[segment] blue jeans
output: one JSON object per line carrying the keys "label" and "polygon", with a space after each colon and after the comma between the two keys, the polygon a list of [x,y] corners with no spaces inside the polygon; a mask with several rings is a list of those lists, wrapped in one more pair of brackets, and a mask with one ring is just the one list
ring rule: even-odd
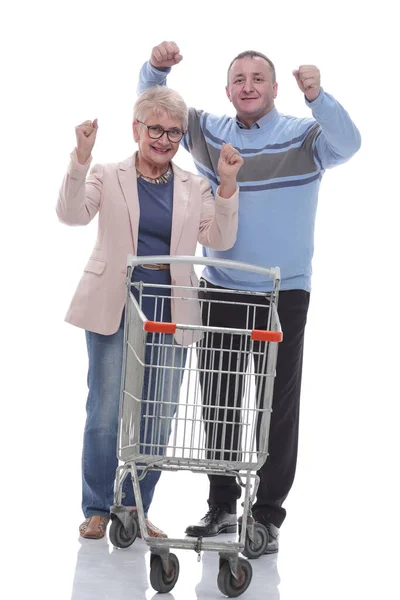
{"label": "blue jeans", "polygon": [[[123,356],[124,331],[122,322],[120,328],[114,335],[103,335],[86,331],[86,337],[89,361],[88,382],[89,391],[86,408],[87,414],[84,436],[82,462],[82,507],[85,518],[94,515],[109,516],[109,510],[114,501],[113,486],[118,463],[117,454],[117,440],[120,390]],[[187,348],[175,344],[173,351],[170,346],[173,342],[173,335],[166,335],[165,340],[169,346],[168,351],[161,355],[161,365],[183,367],[186,360]],[[149,471],[140,482],[140,486],[144,510],[146,517],[152,500],[155,487],[161,475],[161,471]],[[183,373],[182,369],[165,370],[162,376],[165,389],[171,390],[170,398],[178,400]],[[142,399],[150,399],[154,398],[155,376],[148,377],[150,369],[145,368]],[[151,428],[160,426],[166,420],[146,419],[146,441],[144,438],[144,421],[142,417],[141,428],[141,442],[148,442],[152,436]],[[131,480],[128,476],[124,483],[124,506],[136,506]],[[146,365],[157,364],[158,356],[157,348],[146,346]],[[154,404],[142,402],[142,415],[154,410]],[[167,444],[171,426],[170,422],[164,439]],[[175,415],[176,405],[171,407],[170,416]],[[158,369],[152,369],[154,374]]]}

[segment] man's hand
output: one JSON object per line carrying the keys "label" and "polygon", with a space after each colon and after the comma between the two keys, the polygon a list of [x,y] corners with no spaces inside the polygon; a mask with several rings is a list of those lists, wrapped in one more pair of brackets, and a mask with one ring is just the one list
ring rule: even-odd
{"label": "man's hand", "polygon": [[305,94],[307,100],[311,102],[317,98],[320,92],[321,87],[320,76],[320,71],[316,66],[312,65],[302,65],[298,69],[293,71],[293,74],[301,91]]}
{"label": "man's hand", "polygon": [[230,144],[223,144],[218,163],[218,173],[220,180],[220,188],[219,192],[222,198],[230,198],[236,190],[236,182],[237,174],[244,162],[238,151]]}
{"label": "man's hand", "polygon": [[85,164],[90,156],[95,143],[96,138],[98,129],[98,123],[96,118],[93,122],[88,120],[77,126],[75,129],[76,138],[77,142],[77,146],[76,151],[79,164]]}
{"label": "man's hand", "polygon": [[172,67],[180,62],[183,58],[176,43],[171,41],[171,42],[165,41],[153,48],[152,53],[150,59],[151,64],[156,68]]}

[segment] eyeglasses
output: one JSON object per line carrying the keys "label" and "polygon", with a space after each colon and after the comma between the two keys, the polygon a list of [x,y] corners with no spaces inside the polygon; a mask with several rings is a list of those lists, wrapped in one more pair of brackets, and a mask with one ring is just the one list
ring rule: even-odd
{"label": "eyeglasses", "polygon": [[167,130],[158,125],[150,126],[138,120],[136,120],[140,123],[146,126],[148,130],[148,134],[150,138],[155,139],[159,139],[166,133],[169,141],[177,143],[183,138],[184,132],[178,128],[174,128]]}

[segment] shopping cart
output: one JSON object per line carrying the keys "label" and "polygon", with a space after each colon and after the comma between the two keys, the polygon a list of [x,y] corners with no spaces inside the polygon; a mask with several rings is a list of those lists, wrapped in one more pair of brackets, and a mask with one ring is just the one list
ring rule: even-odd
{"label": "shopping cart", "polygon": [[[278,344],[283,339],[277,309],[280,275],[279,267],[267,269],[239,262],[206,258],[168,256],[134,257],[130,255],[128,259],[123,368],[120,405],[118,441],[118,456],[120,463],[116,474],[114,504],[111,508],[110,540],[115,547],[126,548],[134,542],[139,532],[151,549],[150,582],[155,591],[166,593],[172,590],[179,576],[179,561],[170,549],[193,549],[200,556],[201,551],[219,551],[219,571],[217,583],[221,592],[230,597],[238,597],[248,588],[252,577],[251,563],[238,554],[254,559],[263,554],[268,542],[268,532],[264,526],[254,522],[251,511],[259,481],[256,472],[267,459],[269,427]],[[182,470],[235,477],[244,490],[243,515],[237,541],[209,541],[202,538],[156,538],[148,536],[139,482],[151,470],[175,471]],[[273,290],[268,293],[239,292],[243,295],[242,309],[245,327],[235,328],[216,327],[209,325],[211,313],[235,302],[228,295],[236,292],[213,288],[213,301],[208,300],[203,280],[199,283],[194,271],[194,265],[236,269],[258,274],[272,280]],[[160,291],[160,284],[131,283],[133,270],[138,265],[159,264],[181,265],[175,272],[182,272],[182,265],[190,269],[192,286],[182,285],[177,276]],[[131,474],[137,510],[123,506],[123,483]],[[173,323],[162,321],[165,303],[171,301],[175,303],[175,313],[182,322]],[[267,316],[267,330],[256,330],[257,312],[261,306]],[[235,392],[228,406],[222,384],[227,376]],[[155,320],[148,320],[141,308],[151,300]],[[183,381],[177,398],[173,391],[172,374]],[[187,347],[187,356],[180,354],[178,360],[173,359],[180,349],[177,339]],[[188,322],[187,314],[198,314],[197,322]],[[143,393],[146,370],[151,383]],[[197,311],[186,309],[196,303]],[[255,360],[259,368],[254,372]]]}

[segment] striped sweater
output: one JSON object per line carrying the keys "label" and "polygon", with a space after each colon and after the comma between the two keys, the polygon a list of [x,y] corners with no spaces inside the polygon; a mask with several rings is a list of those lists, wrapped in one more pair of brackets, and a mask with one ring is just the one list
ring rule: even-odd
{"label": "striped sweater", "polygon": [[[280,114],[275,107],[249,129],[245,128],[236,118],[215,116],[190,107],[188,130],[181,143],[192,155],[198,172],[209,180],[214,192],[218,185],[217,165],[222,143],[231,143],[244,158],[244,163],[238,175],[239,195],[239,226],[235,246],[224,252],[203,248],[204,256],[242,261],[265,267],[279,266],[281,270],[281,290],[298,289],[311,290],[312,259],[314,250],[314,229],[320,183],[325,169],[344,163],[359,149],[361,141],[359,132],[344,109],[331,95],[322,90],[320,94],[312,103],[306,101],[312,112],[311,118],[298,118]],[[262,276],[237,270],[206,267],[203,274],[208,281],[222,287],[255,291],[270,291],[272,283]],[[165,85],[169,69],[158,70],[147,61],[141,69],[138,90],[139,94],[153,85]]]}

